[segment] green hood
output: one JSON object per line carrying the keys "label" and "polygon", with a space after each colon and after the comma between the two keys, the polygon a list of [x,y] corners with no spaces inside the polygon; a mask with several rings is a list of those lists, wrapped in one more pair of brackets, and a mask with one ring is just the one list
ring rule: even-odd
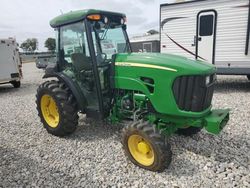
{"label": "green hood", "polygon": [[210,74],[215,72],[216,70],[215,66],[211,64],[201,61],[197,60],[193,60],[180,56],[168,54],[156,53],[132,53],[128,54],[117,54],[116,59],[116,63],[117,65],[123,63],[124,63],[124,66],[127,66],[126,63],[130,63],[131,65],[134,63],[141,66],[142,67],[148,68],[152,67],[165,68],[170,71],[177,72],[183,74],[187,73],[188,74]]}

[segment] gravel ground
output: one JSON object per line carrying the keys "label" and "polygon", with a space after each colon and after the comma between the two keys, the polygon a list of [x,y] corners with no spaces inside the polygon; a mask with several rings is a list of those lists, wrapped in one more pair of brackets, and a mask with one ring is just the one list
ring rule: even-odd
{"label": "gravel ground", "polygon": [[0,85],[0,187],[48,187],[100,187],[126,187],[130,186],[137,187],[210,187],[250,187],[250,173],[249,169],[250,143],[250,84],[244,76],[219,76],[213,102],[215,108],[231,108],[231,118],[228,125],[219,136],[211,136],[204,131],[190,138],[174,135],[171,139],[173,158],[170,168],[161,173],[155,173],[138,168],[129,162],[124,155],[120,142],[120,131],[121,127],[104,125],[96,122],[85,121],[85,117],[81,117],[77,131],[72,135],[66,138],[59,138],[48,134],[39,121],[36,110],[35,99],[36,88],[42,81],[43,71],[36,69],[35,63],[24,64],[24,77],[21,89],[14,89],[10,85]]}

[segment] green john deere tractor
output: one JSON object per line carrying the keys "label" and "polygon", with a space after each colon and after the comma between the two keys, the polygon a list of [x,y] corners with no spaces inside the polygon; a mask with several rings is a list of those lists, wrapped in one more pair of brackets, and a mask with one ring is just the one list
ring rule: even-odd
{"label": "green john deere tractor", "polygon": [[91,10],[74,11],[57,17],[50,22],[51,26],[55,28],[57,41],[57,64],[47,66],[44,78],[56,77],[56,80],[47,81],[40,85],[37,91],[37,109],[42,122],[48,132],[57,136],[64,136],[74,132],[78,124],[78,113],[84,113],[88,117],[102,120],[107,119],[114,123],[124,120],[131,120],[129,124],[124,126],[122,133],[122,143],[126,154],[133,163],[143,168],[154,171],[161,171],[170,164],[172,155],[170,146],[167,138],[174,133],[189,135],[195,134],[204,128],[210,133],[218,134],[229,120],[229,110],[211,110],[211,104],[216,77],[214,66],[205,62],[192,60],[175,55],[155,53],[132,53],[126,29],[126,18],[124,14],[91,9]]}

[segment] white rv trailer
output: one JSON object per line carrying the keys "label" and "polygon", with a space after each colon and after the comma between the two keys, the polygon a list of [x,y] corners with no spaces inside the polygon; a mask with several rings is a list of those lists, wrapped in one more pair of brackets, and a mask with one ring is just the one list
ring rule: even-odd
{"label": "white rv trailer", "polygon": [[20,82],[22,75],[22,70],[21,68],[22,66],[20,58],[17,44],[15,39],[10,38],[8,39],[0,39],[0,84],[3,84],[10,83],[16,88],[20,87]]}
{"label": "white rv trailer", "polygon": [[191,58],[201,59],[214,64],[217,68],[217,74],[224,74],[247,75],[250,80],[250,49],[249,45],[250,25],[250,0],[195,0],[169,4],[161,4],[160,9],[160,29],[161,53],[171,53],[184,56]]}

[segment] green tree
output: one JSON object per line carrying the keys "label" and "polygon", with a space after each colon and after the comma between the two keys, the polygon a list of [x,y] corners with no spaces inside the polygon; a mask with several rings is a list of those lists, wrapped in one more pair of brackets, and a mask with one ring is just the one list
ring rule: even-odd
{"label": "green tree", "polygon": [[55,51],[56,45],[56,40],[53,38],[48,38],[45,42],[45,46],[48,50],[49,51]]}
{"label": "green tree", "polygon": [[22,49],[27,52],[33,52],[38,49],[38,40],[35,38],[29,38],[23,42],[20,47]]}
{"label": "green tree", "polygon": [[20,47],[23,51],[27,52],[28,50],[28,45],[26,41],[24,41],[23,44],[22,42]]}

